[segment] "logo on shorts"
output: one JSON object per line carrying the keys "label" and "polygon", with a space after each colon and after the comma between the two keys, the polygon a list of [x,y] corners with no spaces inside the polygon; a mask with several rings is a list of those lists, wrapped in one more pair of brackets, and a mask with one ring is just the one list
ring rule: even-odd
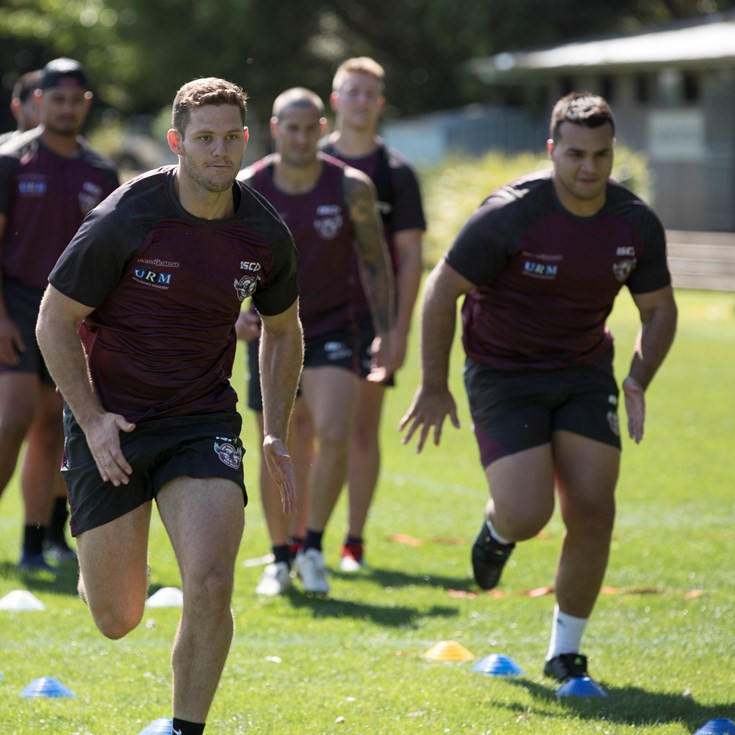
{"label": "logo on shorts", "polygon": [[343,342],[337,341],[329,341],[324,344],[324,351],[328,360],[333,361],[338,361],[350,357],[352,354],[352,350],[348,345]]}
{"label": "logo on shorts", "polygon": [[607,419],[609,427],[611,431],[616,437],[620,437],[620,429],[618,415],[616,411],[609,411],[607,414]]}
{"label": "logo on shorts", "polygon": [[221,437],[217,437],[214,442],[214,450],[222,463],[231,468],[237,470],[240,468],[243,454],[243,450],[238,440]]}

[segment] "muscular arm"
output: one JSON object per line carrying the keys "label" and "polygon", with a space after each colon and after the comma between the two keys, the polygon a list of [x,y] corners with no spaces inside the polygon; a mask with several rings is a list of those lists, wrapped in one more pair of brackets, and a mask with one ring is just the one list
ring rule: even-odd
{"label": "muscular arm", "polygon": [[381,338],[382,363],[386,366],[389,353],[385,351],[385,343],[394,322],[394,299],[395,289],[388,248],[384,238],[382,225],[377,212],[374,186],[367,176],[357,170],[347,168],[344,179],[344,195],[355,232],[355,243],[365,291],[375,324],[376,332]]}
{"label": "muscular arm", "polygon": [[76,329],[81,320],[92,312],[91,308],[67,297],[52,286],[48,286],[41,303],[36,330],[37,339],[46,364],[53,379],[84,433],[103,480],[111,482],[115,485],[126,484],[132,469],[125,459],[120,448],[119,431],[132,431],[135,426],[119,415],[106,412],[100,402],[88,372],[85,355]]}
{"label": "muscular arm", "polygon": [[474,290],[475,286],[442,260],[433,270],[426,281],[421,313],[421,383],[411,405],[401,421],[399,429],[410,427],[402,443],[408,443],[415,432],[420,429],[417,447],[418,453],[422,450],[429,432],[433,427],[434,444],[439,445],[443,422],[447,414],[455,427],[459,427],[455,403],[448,386],[450,354],[455,332],[456,320],[456,303],[460,296]]}
{"label": "muscular arm", "polygon": [[412,317],[421,279],[423,265],[422,258],[422,229],[407,229],[396,232],[393,237],[397,255],[396,290],[396,315],[395,332],[396,336],[394,369],[401,367],[405,359],[408,339]]}
{"label": "muscular arm", "polygon": [[629,435],[637,442],[642,440],[645,415],[644,393],[666,356],[673,342],[677,321],[677,310],[672,287],[668,287],[644,294],[631,294],[641,317],[641,327],[637,336],[629,372],[623,383],[628,419]]}
{"label": "muscular arm", "polygon": [[292,513],[296,507],[296,483],[290,459],[286,448],[289,423],[303,363],[303,335],[298,313],[298,300],[284,312],[273,316],[261,315],[262,327],[259,358],[263,404],[264,437],[263,442],[263,452],[270,473],[279,487],[284,513]]}

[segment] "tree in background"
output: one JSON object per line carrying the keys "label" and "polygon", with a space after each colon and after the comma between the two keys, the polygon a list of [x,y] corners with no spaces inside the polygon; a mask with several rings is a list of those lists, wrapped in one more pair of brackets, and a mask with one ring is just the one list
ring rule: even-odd
{"label": "tree in background", "polygon": [[[645,25],[734,8],[735,0],[555,0],[515,0],[511,3],[498,0],[293,0],[289,2],[190,0],[3,0],[0,10],[0,64],[3,88],[7,96],[17,75],[60,55],[69,55],[85,63],[101,104],[115,109],[123,116],[156,113],[182,83],[197,76],[222,76],[241,84],[250,95],[251,119],[267,122],[271,101],[278,90],[297,85],[311,87],[326,99],[334,69],[347,55],[374,55],[387,70],[389,107],[384,117],[400,117],[459,106],[481,100],[486,92],[478,81],[466,73],[463,63],[474,57],[522,48],[552,44],[586,34],[632,32]],[[3,128],[13,127],[8,112]],[[6,114],[6,104],[0,106],[0,114]]]}

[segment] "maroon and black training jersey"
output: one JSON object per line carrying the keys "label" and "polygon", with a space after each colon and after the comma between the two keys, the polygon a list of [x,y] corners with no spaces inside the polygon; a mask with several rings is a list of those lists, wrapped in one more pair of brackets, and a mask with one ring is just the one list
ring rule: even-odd
{"label": "maroon and black training jersey", "polygon": [[277,188],[273,181],[274,156],[267,156],[240,173],[238,178],[260,193],[272,204],[292,233],[298,253],[298,278],[300,298],[300,314],[306,340],[325,335],[351,332],[354,319],[352,292],[349,277],[354,251],[354,229],[344,197],[344,164],[323,154],[318,154],[323,163],[321,177],[310,191],[299,194],[288,194]]}
{"label": "maroon and black training jersey", "polygon": [[[384,234],[390,253],[394,274],[397,270],[398,258],[394,241],[394,233],[404,230],[413,229],[426,230],[426,224],[418,179],[409,162],[396,150],[381,143],[377,149],[366,156],[354,158],[342,156],[331,143],[326,142],[321,149],[326,153],[361,171],[371,178],[376,187],[379,209],[384,225]],[[355,257],[353,264],[352,280],[355,286],[353,297],[358,318],[363,319],[371,319],[371,312],[359,273],[358,263]]]}
{"label": "maroon and black training jersey", "polygon": [[256,193],[236,182],[233,188],[236,210],[232,219],[212,221],[196,218],[183,209],[172,188],[176,166],[167,166],[139,177],[123,185],[89,215],[49,276],[50,284],[67,296],[95,309],[81,324],[80,334],[87,353],[91,375],[105,410],[121,414],[131,421],[155,417],[208,413],[234,408],[237,398],[230,382],[236,347],[235,325],[243,300],[250,295],[263,315],[280,314],[297,299],[296,254],[290,233],[273,209]]}
{"label": "maroon and black training jersey", "polygon": [[671,281],[666,259],[665,233],[659,219],[643,201],[617,182],[608,182],[605,206],[593,217],[576,217],[562,207],[555,194],[550,170],[526,177],[501,188],[487,198],[466,223],[446,257],[448,264],[479,288],[467,295],[462,308],[463,342],[468,357],[499,369],[540,370],[593,364],[612,347],[612,337],[605,324],[616,296],[624,283],[632,293],[645,293],[668,286]]}
{"label": "maroon and black training jersey", "polygon": [[75,234],[86,214],[114,190],[119,182],[117,171],[114,165],[91,149],[83,139],[79,138],[79,155],[72,157],[59,156],[41,143],[41,130],[37,128],[27,133],[20,134],[3,147],[0,157],[0,212],[8,217],[4,236],[0,245],[0,263],[4,275],[30,287],[42,289],[46,286],[48,275],[59,256]]}

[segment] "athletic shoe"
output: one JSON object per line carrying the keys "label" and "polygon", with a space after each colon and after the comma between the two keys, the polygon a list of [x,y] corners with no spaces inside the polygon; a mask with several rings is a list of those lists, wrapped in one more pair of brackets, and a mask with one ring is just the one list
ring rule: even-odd
{"label": "athletic shoe", "polygon": [[483,522],[482,528],[473,545],[471,555],[474,578],[478,585],[485,590],[490,590],[497,586],[504,567],[516,543],[502,544],[494,539],[490,533],[487,524]]}
{"label": "athletic shoe", "polygon": [[65,540],[60,541],[44,541],[44,554],[53,561],[58,563],[67,562],[75,562],[78,560],[77,553],[70,547],[68,545]]}
{"label": "athletic shoe", "polygon": [[47,562],[42,554],[28,554],[23,551],[21,558],[16,567],[19,571],[30,572],[44,572],[56,575],[58,570],[52,566]]}
{"label": "athletic shoe", "polygon": [[292,563],[300,551],[302,550],[304,541],[303,539],[291,539],[288,544],[289,548],[289,556]]}
{"label": "athletic shoe", "polygon": [[292,585],[290,566],[284,560],[266,565],[262,577],[256,589],[257,594],[269,596],[275,596],[285,593]]}
{"label": "athletic shoe", "polygon": [[573,678],[589,677],[587,670],[587,657],[578,653],[567,653],[558,655],[546,661],[544,667],[543,672],[545,676],[555,679],[560,682],[565,682]]}
{"label": "athletic shoe", "polygon": [[360,543],[346,543],[342,545],[340,563],[339,567],[342,572],[353,573],[360,571],[365,565],[364,558],[364,545]]}
{"label": "athletic shoe", "polygon": [[299,552],[296,558],[295,563],[298,574],[302,580],[305,593],[310,594],[326,595],[329,591],[329,584],[327,578],[325,565],[322,552],[314,548],[309,548],[304,551]]}

